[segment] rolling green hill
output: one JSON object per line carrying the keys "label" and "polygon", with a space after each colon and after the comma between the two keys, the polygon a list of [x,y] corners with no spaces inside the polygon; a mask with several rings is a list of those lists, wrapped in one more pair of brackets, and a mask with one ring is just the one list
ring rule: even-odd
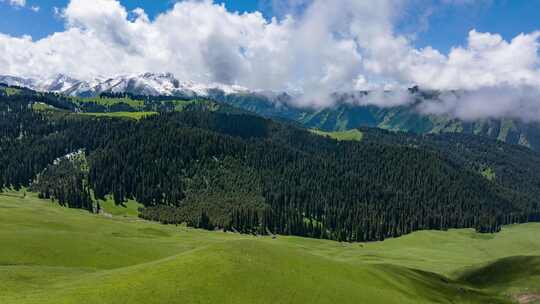
{"label": "rolling green hill", "polygon": [[166,226],[131,218],[107,217],[64,208],[37,198],[32,193],[8,192],[0,196],[0,304],[58,303],[335,303],[511,303],[512,299],[532,299],[540,293],[539,258],[540,254],[539,223],[505,227],[500,234],[482,235],[470,230],[453,230],[446,232],[425,231],[377,243],[342,243],[294,237],[262,237],[189,229],[182,226]]}

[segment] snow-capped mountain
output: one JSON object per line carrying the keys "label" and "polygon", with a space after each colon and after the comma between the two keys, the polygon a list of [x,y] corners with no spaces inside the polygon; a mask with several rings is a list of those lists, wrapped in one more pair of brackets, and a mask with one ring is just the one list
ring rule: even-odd
{"label": "snow-capped mountain", "polygon": [[38,87],[37,80],[28,78],[25,78],[13,76],[2,75],[1,77],[0,75],[0,83],[3,83],[12,86],[16,86],[28,88],[35,90],[38,90]]}
{"label": "snow-capped mountain", "polygon": [[188,81],[180,81],[169,73],[162,74],[150,73],[143,74],[117,76],[112,78],[97,78],[90,81],[79,80],[62,74],[50,79],[40,79],[26,78],[11,76],[4,76],[0,75],[0,83],[16,86],[25,87],[33,90],[60,93],[72,96],[95,96],[104,92],[121,93],[125,92],[137,95],[149,95],[182,96],[189,97],[200,96],[204,97],[216,91],[226,94],[230,94],[244,92],[249,92],[246,88],[234,85],[214,84],[205,84]]}
{"label": "snow-capped mountain", "polygon": [[62,74],[58,75],[52,79],[47,80],[47,79],[44,80],[40,83],[39,81],[38,83],[42,89],[53,92],[63,92],[81,83],[81,81]]}

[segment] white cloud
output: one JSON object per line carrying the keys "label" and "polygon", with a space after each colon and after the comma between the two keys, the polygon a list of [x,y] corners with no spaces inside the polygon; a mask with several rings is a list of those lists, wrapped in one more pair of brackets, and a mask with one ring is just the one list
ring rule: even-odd
{"label": "white cloud", "polygon": [[535,86],[540,85],[540,58],[538,52],[540,48],[540,31],[527,34],[520,34],[510,41],[505,41],[499,34],[482,33],[472,30],[469,34],[467,47],[457,47],[452,49],[447,57],[430,48],[418,51],[414,50],[406,57],[403,72],[406,78],[426,87],[437,89],[467,89],[472,90],[492,86],[496,86],[509,84],[514,85],[526,85]]}
{"label": "white cloud", "polygon": [[24,7],[26,4],[26,0],[1,0],[0,2],[6,2],[10,5],[16,7]]}
{"label": "white cloud", "polygon": [[437,101],[425,102],[419,105],[418,109],[422,112],[430,114],[443,114],[467,120],[474,120],[484,118],[513,118],[520,119],[526,122],[535,121],[539,121],[540,113],[540,88],[529,86],[515,86],[507,84],[491,87],[484,87],[469,91],[451,92],[447,91],[443,93]]}
{"label": "white cloud", "polygon": [[23,7],[26,5],[26,0],[9,0],[9,2],[11,5]]}
{"label": "white cloud", "polygon": [[[484,92],[486,88],[540,86],[539,32],[522,34],[507,42],[500,35],[470,31],[467,45],[453,48],[449,54],[443,54],[433,48],[415,49],[408,37],[396,34],[395,27],[411,2],[403,0],[382,0],[378,1],[358,0],[283,0],[282,10],[292,10],[293,14],[284,14],[282,18],[267,20],[259,13],[233,13],[209,0],[179,2],[170,10],[150,20],[142,8],[129,12],[116,0],[71,0],[66,8],[58,12],[66,22],[66,30],[35,42],[29,37],[19,38],[0,34],[0,73],[22,76],[50,76],[61,73],[87,79],[100,75],[110,76],[120,74],[148,72],[172,72],[182,80],[232,83],[255,89],[278,90],[301,90],[306,94],[297,101],[300,105],[321,107],[332,104],[331,93],[363,88],[403,87],[416,84],[426,88],[475,90]],[[465,4],[475,1],[451,0],[439,0],[446,3]],[[387,98],[381,98],[381,105],[389,104]],[[377,104],[377,98],[368,101]]]}
{"label": "white cloud", "polygon": [[[18,9],[26,7],[27,4],[26,0],[0,0],[0,2],[6,2],[10,5]],[[40,6],[34,5],[29,7],[30,10],[35,12],[39,12],[40,10]]]}

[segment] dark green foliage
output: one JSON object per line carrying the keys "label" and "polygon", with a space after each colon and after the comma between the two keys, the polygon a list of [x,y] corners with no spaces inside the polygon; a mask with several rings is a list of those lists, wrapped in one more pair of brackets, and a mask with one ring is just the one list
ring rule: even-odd
{"label": "dark green foliage", "polygon": [[455,133],[433,134],[421,136],[412,133],[390,132],[378,129],[363,128],[364,141],[369,142],[415,147],[436,152],[467,170],[480,173],[488,168],[495,174],[492,181],[508,189],[529,196],[532,201],[540,196],[540,158],[538,154],[525,147],[513,145],[483,137]]}
{"label": "dark green foliage", "polygon": [[74,208],[85,209],[89,211],[93,211],[93,203],[91,197],[85,158],[83,151],[57,160],[54,164],[48,166],[42,173],[38,175],[35,181],[32,185],[31,190],[37,192],[40,198],[56,200],[60,205]]}
{"label": "dark green foliage", "polygon": [[184,222],[193,227],[202,228],[219,227],[228,230],[236,230],[248,233],[262,226],[259,221],[268,207],[262,195],[262,188],[258,174],[249,168],[244,167],[232,158],[227,157],[222,161],[213,158],[205,164],[195,164],[191,172],[187,172],[184,184],[186,188],[185,193],[186,197],[179,206],[173,207],[161,205],[142,209],[141,217],[166,223],[180,223]]}
{"label": "dark green foliage", "polygon": [[[3,97],[0,110],[1,142],[0,180],[3,187],[24,187],[56,159],[83,148],[88,156],[88,185],[98,199],[112,194],[117,204],[132,198],[143,204],[142,217],[171,224],[187,223],[191,226],[208,229],[221,229],[252,233],[277,233],[347,241],[381,240],[388,237],[395,237],[417,230],[473,227],[482,232],[497,232],[503,224],[540,220],[535,187],[528,187],[539,183],[539,175],[503,151],[513,151],[514,147],[502,144],[492,148],[501,152],[502,165],[493,160],[491,147],[481,154],[483,148],[493,145],[466,139],[422,138],[382,133],[379,137],[367,131],[365,139],[360,142],[335,141],[289,125],[246,114],[215,112],[208,108],[187,110],[180,113],[163,113],[140,120],[83,117],[67,113],[38,114],[31,109],[32,97],[23,95],[19,97]],[[80,173],[67,165],[47,168],[51,173],[49,180],[57,178],[64,181]],[[492,182],[477,173],[487,166],[494,169],[496,177]],[[69,189],[79,189],[83,198],[88,189],[79,183]],[[523,150],[518,155],[525,155],[538,163],[538,157]],[[529,179],[529,186],[518,186],[512,181]],[[50,184],[44,189],[56,189]]]}
{"label": "dark green foliage", "polygon": [[394,131],[398,130],[420,134],[443,133],[461,133],[471,135],[477,135],[501,140],[507,143],[526,146],[536,151],[540,151],[540,123],[503,119],[487,119],[471,121],[465,121],[446,116],[430,115],[423,114],[417,109],[418,103],[424,100],[433,100],[437,98],[437,92],[423,91],[413,87],[410,92],[415,94],[417,102],[406,106],[386,107],[380,107],[369,105],[358,105],[349,102],[355,99],[345,93],[337,97],[337,106],[321,109],[300,108],[292,106],[292,98],[285,94],[269,97],[262,94],[216,94],[212,96],[215,100],[274,119],[286,119],[297,123],[305,127],[325,131],[343,131],[363,127],[375,127]]}

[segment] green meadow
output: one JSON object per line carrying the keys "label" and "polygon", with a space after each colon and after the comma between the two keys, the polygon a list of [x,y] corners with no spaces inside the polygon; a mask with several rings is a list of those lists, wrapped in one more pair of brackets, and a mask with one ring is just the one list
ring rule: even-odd
{"label": "green meadow", "polygon": [[95,215],[82,211],[63,208],[30,193],[8,192],[0,195],[0,304],[41,303],[257,303],[512,303],[534,303],[540,293],[540,224],[528,224],[504,227],[502,233],[490,235],[478,234],[472,230],[430,231],[417,232],[403,237],[374,243],[343,243],[294,237],[265,237],[190,229],[183,226],[167,226],[135,218],[137,205],[131,201],[124,209],[103,201],[107,215]]}
{"label": "green meadow", "polygon": [[6,87],[2,89],[6,92],[6,93],[8,96],[17,95],[21,93],[21,89],[14,88],[8,87]]}
{"label": "green meadow", "polygon": [[136,109],[140,108],[144,105],[144,101],[140,100],[135,100],[128,97],[118,98],[95,97],[87,98],[72,97],[71,99],[75,102],[80,104],[85,103],[94,103],[98,105],[109,106],[117,105],[121,103],[126,104]]}
{"label": "green meadow", "polygon": [[133,200],[129,200],[121,205],[116,205],[112,197],[107,197],[107,199],[103,201],[102,199],[98,201],[103,214],[112,216],[123,217],[128,217],[137,218],[139,213],[138,209],[144,206]]}
{"label": "green meadow", "polygon": [[344,131],[327,132],[319,130],[314,130],[312,129],[311,131],[316,134],[321,136],[328,137],[335,139],[339,141],[361,141],[363,138],[363,134],[360,130],[356,129],[355,129]]}
{"label": "green meadow", "polygon": [[157,114],[157,112],[111,112],[97,113],[93,113],[87,112],[89,113],[80,113],[80,115],[92,116],[99,117],[123,118],[127,118],[132,119],[139,120],[146,117]]}

